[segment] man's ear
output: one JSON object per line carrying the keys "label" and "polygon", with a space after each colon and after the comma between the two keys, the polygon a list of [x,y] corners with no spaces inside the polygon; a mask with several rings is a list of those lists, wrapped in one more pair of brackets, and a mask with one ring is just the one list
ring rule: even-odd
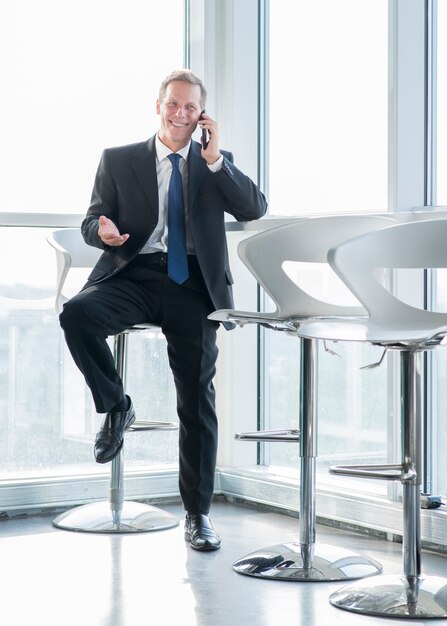
{"label": "man's ear", "polygon": [[156,113],[159,114],[160,114],[160,103],[158,99],[157,98],[156,105]]}

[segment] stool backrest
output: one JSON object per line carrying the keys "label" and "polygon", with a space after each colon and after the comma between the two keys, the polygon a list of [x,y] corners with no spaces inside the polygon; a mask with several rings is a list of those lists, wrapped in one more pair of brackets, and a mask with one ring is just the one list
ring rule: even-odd
{"label": "stool backrest", "polygon": [[389,328],[426,328],[428,333],[440,326],[447,325],[447,313],[432,312],[407,304],[391,293],[377,278],[378,272],[384,268],[397,269],[412,268],[426,269],[447,267],[447,217],[396,224],[384,229],[372,231],[341,243],[328,252],[328,261],[333,269],[364,306],[374,324]]}
{"label": "stool backrest", "polygon": [[[290,261],[295,262],[322,264],[327,265],[327,251],[341,242],[372,230],[387,227],[394,223],[393,217],[386,215],[368,215],[356,214],[319,217],[304,219],[282,226],[264,231],[241,242],[237,248],[240,258],[274,302],[277,308],[275,315],[281,319],[344,315],[367,315],[366,311],[361,305],[338,305],[324,301],[309,294],[304,288],[293,281],[285,271],[285,264]],[[333,275],[334,281],[338,281],[337,276]]]}
{"label": "stool backrest", "polygon": [[54,249],[56,253],[57,271],[57,277],[55,307],[59,314],[62,310],[63,305],[69,298],[63,293],[63,289],[69,270],[73,268],[92,268],[96,263],[103,252],[99,249],[86,244],[82,236],[80,228],[66,228],[52,231],[47,237],[47,241]]}

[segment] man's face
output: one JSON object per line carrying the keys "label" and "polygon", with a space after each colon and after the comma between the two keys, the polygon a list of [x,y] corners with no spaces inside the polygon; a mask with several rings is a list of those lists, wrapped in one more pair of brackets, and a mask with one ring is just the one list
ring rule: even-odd
{"label": "man's face", "polygon": [[163,102],[157,101],[157,112],[160,116],[160,124],[159,137],[161,141],[173,151],[177,151],[186,145],[189,141],[197,125],[201,112],[201,103],[200,105],[201,94],[200,87],[183,81],[173,81],[168,85],[166,94]]}

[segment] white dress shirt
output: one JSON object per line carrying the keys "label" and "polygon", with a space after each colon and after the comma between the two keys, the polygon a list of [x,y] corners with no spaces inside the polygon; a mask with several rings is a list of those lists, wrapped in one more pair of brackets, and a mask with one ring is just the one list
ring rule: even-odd
{"label": "white dress shirt", "polygon": [[[158,222],[153,232],[148,240],[141,250],[140,254],[159,252],[167,252],[168,244],[168,226],[167,221],[168,199],[168,191],[170,179],[172,171],[172,164],[168,157],[173,151],[162,143],[157,134],[155,139],[156,157],[156,170],[158,185],[159,209],[159,215]],[[188,202],[187,192],[188,186],[188,172],[187,159],[191,144],[191,140],[187,145],[177,152],[181,157],[179,164],[179,168],[182,176],[185,214],[187,253],[191,255],[195,253],[188,223],[188,214],[187,210]],[[217,172],[222,167],[223,155],[217,162],[208,166],[211,172]]]}

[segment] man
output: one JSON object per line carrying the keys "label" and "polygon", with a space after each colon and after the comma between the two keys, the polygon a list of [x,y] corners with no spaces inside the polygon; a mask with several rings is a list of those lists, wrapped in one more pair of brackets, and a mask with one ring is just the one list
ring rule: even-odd
{"label": "man", "polygon": [[[241,222],[259,218],[267,211],[265,198],[252,181],[234,166],[231,153],[220,151],[217,123],[205,113],[206,91],[202,82],[190,70],[178,70],[169,75],[161,85],[156,106],[161,121],[158,133],[145,142],[104,150],[98,169],[90,206],[81,228],[86,243],[104,250],[83,289],[66,304],[60,318],[68,346],[92,393],[97,412],[106,414],[95,442],[95,458],[100,463],[111,461],[123,446],[123,431],[134,422],[135,414],[131,399],[124,392],[106,338],[138,323],[150,322],[160,325],[167,340],[169,362],[175,381],[180,424],[179,441],[179,488],[186,512],[185,538],[196,550],[214,550],[220,548],[220,540],[208,516],[213,491],[217,444],[217,423],[213,382],[217,355],[216,338],[217,324],[206,318],[214,309],[233,308],[232,282],[225,236],[224,214],[229,213]],[[198,124],[207,134],[208,144],[201,145],[190,138]]]}

